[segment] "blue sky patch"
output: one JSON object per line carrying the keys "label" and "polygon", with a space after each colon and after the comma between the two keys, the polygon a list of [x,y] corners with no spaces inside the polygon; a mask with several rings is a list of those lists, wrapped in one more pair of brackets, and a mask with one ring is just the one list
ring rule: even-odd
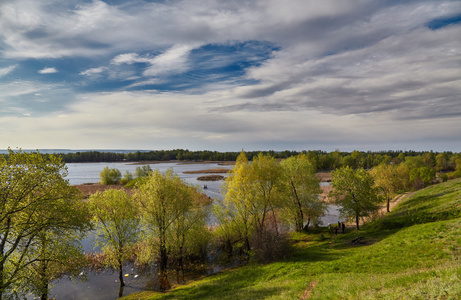
{"label": "blue sky patch", "polygon": [[456,16],[444,18],[438,18],[431,21],[426,24],[427,27],[433,30],[436,30],[450,25],[457,24],[461,22],[461,15],[456,15]]}

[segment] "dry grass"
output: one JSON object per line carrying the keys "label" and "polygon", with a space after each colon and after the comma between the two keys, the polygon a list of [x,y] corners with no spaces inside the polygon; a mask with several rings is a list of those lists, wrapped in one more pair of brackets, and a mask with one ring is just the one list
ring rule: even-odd
{"label": "dry grass", "polygon": [[224,179],[224,176],[220,175],[207,175],[205,176],[201,176],[197,177],[197,180],[202,181],[219,181]]}
{"label": "dry grass", "polygon": [[331,174],[330,172],[318,172],[317,171],[316,176],[321,182],[331,182],[332,179]]}

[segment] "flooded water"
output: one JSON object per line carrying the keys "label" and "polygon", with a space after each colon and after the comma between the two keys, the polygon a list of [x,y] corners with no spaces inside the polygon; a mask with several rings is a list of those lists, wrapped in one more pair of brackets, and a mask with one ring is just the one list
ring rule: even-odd
{"label": "flooded water", "polygon": [[[215,181],[205,182],[197,180],[198,176],[212,175],[208,173],[192,174],[185,174],[186,171],[194,171],[218,168],[232,169],[232,166],[226,165],[220,165],[216,163],[204,164],[183,164],[175,162],[169,162],[167,163],[148,164],[153,170],[155,169],[164,172],[170,168],[181,178],[190,184],[202,187],[204,193],[213,198],[221,199],[222,195],[220,192],[220,188],[223,181]],[[136,168],[141,166],[143,166],[131,163],[70,163],[66,165],[68,169],[68,176],[66,177],[71,185],[75,185],[87,183],[96,183],[100,181],[99,174],[106,166],[110,168],[116,168],[121,171],[122,176],[127,171],[134,173]],[[207,189],[203,189],[203,184],[207,184]],[[226,173],[218,174],[226,177]]]}
{"label": "flooded water", "polygon": [[[54,282],[49,296],[56,299],[101,300],[112,300],[118,298],[120,284],[118,280],[118,273],[110,270],[98,273],[94,272],[85,272],[85,282],[77,278],[72,278],[66,277]],[[209,164],[182,164],[175,162],[167,162],[169,163],[148,164],[152,169],[156,169],[163,172],[170,168],[181,178],[190,184],[199,186],[207,196],[217,199],[223,199],[220,189],[223,181],[198,181],[197,177],[210,174],[185,174],[184,171],[192,171],[219,168],[225,168],[229,169],[233,166],[222,166],[215,163]],[[99,174],[107,165],[110,168],[117,168],[123,174],[127,171],[135,173],[136,167],[143,166],[130,163],[67,163],[68,171],[68,176],[66,177],[71,185],[75,185],[87,183],[96,183],[100,181]],[[126,295],[144,290],[147,284],[152,278],[137,271],[135,267],[128,265],[124,268],[126,283],[122,295]],[[339,216],[338,207],[334,205],[329,205],[328,210],[322,220],[323,226],[328,226],[329,223],[337,223]],[[91,233],[82,243],[86,252],[91,252],[95,251],[92,245]],[[208,185],[206,189],[202,188],[204,184]],[[29,294],[28,299],[34,299]],[[322,183],[323,186],[329,183]],[[227,174],[219,174],[225,176]]]}

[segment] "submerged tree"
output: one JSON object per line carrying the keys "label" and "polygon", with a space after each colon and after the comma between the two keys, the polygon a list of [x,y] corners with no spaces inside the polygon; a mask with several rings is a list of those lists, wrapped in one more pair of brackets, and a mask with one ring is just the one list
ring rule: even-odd
{"label": "submerged tree", "polygon": [[111,189],[104,192],[98,192],[94,194],[89,198],[88,202],[93,219],[94,225],[97,231],[96,240],[96,245],[101,247],[104,254],[106,264],[113,267],[118,270],[120,283],[120,293],[122,293],[122,287],[124,286],[123,271],[123,265],[127,259],[132,256],[132,249],[134,244],[137,240],[139,231],[139,221],[137,209],[132,197],[126,192],[122,190]]}
{"label": "submerged tree", "polygon": [[210,238],[210,232],[207,228],[207,221],[210,211],[210,203],[209,199],[206,195],[199,193],[197,189],[193,187],[189,187],[190,196],[193,200],[188,204],[191,205],[178,216],[177,220],[173,223],[172,227],[170,247],[170,256],[175,263],[178,283],[184,281],[185,269],[185,265],[187,258],[191,262],[193,258],[199,259],[206,256],[206,246]]}
{"label": "submerged tree", "polygon": [[362,168],[355,170],[349,167],[343,167],[336,170],[331,173],[333,178],[332,183],[333,190],[330,192],[330,196],[335,200],[337,204],[341,206],[340,210],[341,214],[347,217],[354,217],[355,219],[357,231],[359,228],[359,219],[370,215],[378,209],[381,199],[378,194],[377,188],[374,185],[374,181],[370,174]]}
{"label": "submerged tree", "polygon": [[22,151],[9,151],[8,158],[0,157],[0,299],[7,298],[26,289],[29,273],[29,267],[40,259],[34,254],[39,253],[40,245],[43,240],[42,236],[50,232],[61,232],[82,225],[74,223],[75,212],[72,208],[74,203],[80,201],[76,193],[76,189],[70,186],[64,178],[68,173],[61,159],[52,155],[46,157],[36,153],[26,153]]}
{"label": "submerged tree", "polygon": [[323,215],[327,205],[321,200],[319,195],[321,191],[318,178],[315,175],[315,167],[304,153],[299,155],[290,157],[281,162],[284,176],[285,190],[287,194],[287,201],[284,205],[284,210],[292,221],[294,223],[296,231],[302,231],[304,227],[304,222],[307,217],[307,222],[306,229],[309,225],[310,221],[314,218],[318,218]]}
{"label": "submerged tree", "polygon": [[27,255],[30,259],[31,263],[28,267],[27,278],[27,287],[34,295],[38,296],[43,300],[47,300],[48,298],[51,282],[64,274],[71,274],[75,276],[79,274],[86,263],[86,259],[78,239],[82,237],[82,233],[77,230],[67,230],[63,231],[45,231],[40,233],[34,246]]}
{"label": "submerged tree", "polygon": [[[186,222],[186,215],[190,214],[194,207],[195,195],[195,191],[181,179],[170,168],[165,173],[155,170],[150,173],[146,180],[137,190],[135,195],[144,225],[145,240],[150,240],[155,247],[149,249],[144,255],[146,260],[154,256],[158,257],[159,276],[161,289],[168,289],[169,285],[167,274],[169,255],[173,246],[174,240],[171,236],[183,235],[190,235],[191,232],[185,230],[189,227],[184,224],[179,226],[179,222]],[[196,222],[200,223],[200,215],[196,215]],[[182,233],[177,231],[182,229]]]}

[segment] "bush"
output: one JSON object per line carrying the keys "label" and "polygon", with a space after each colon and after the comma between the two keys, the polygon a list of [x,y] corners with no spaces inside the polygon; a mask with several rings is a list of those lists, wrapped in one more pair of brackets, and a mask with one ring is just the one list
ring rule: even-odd
{"label": "bush", "polygon": [[126,184],[134,179],[134,177],[132,173],[128,171],[126,171],[123,177],[120,182],[122,182],[120,183],[124,185]]}
{"label": "bush", "polygon": [[275,232],[275,230],[271,229],[267,229],[259,234],[255,234],[252,240],[253,248],[253,259],[260,263],[268,263],[272,262],[279,261],[288,257],[292,254],[293,250],[292,245],[287,235]]}
{"label": "bush", "polygon": [[147,177],[152,171],[151,167],[149,165],[145,165],[141,167],[136,167],[135,172],[137,178],[140,178]]}
{"label": "bush", "polygon": [[117,169],[116,168],[112,169],[106,166],[100,173],[100,183],[104,185],[110,185],[119,183],[121,179],[121,172]]}

